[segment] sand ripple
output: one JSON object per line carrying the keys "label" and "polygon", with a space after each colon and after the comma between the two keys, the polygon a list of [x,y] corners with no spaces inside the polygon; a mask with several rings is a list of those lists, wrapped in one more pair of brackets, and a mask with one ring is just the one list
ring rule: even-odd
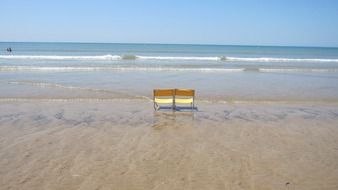
{"label": "sand ripple", "polygon": [[0,103],[0,189],[89,189],[222,189],[338,189],[338,110],[336,106],[321,105],[231,105],[199,104],[199,112],[153,112],[151,103],[143,101],[117,102],[40,102]]}

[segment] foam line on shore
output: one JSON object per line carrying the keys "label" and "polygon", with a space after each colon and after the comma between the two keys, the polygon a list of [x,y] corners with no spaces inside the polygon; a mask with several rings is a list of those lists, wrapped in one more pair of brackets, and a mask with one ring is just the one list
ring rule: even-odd
{"label": "foam line on shore", "polygon": [[257,67],[239,68],[199,68],[169,67],[165,67],[161,66],[155,67],[144,67],[146,66],[140,67],[134,66],[130,67],[126,66],[101,66],[97,67],[83,66],[65,66],[67,67],[59,66],[0,66],[0,72],[6,72],[10,71],[13,72],[28,71],[41,72],[85,72],[106,71],[110,71],[133,72],[159,72],[163,71],[174,72],[212,72],[210,73],[217,72],[225,73],[240,72],[263,72],[267,73],[272,72],[286,73],[293,72],[297,73],[298,72],[314,72],[318,73],[333,72],[338,72],[338,68],[277,68],[267,68],[269,67],[261,68]]}
{"label": "foam line on shore", "polygon": [[0,71],[42,71],[40,72],[47,71],[53,72],[82,71],[187,71],[208,72],[240,72],[244,71],[244,68],[189,68],[169,67],[122,67],[118,66],[112,67],[105,66],[99,67],[86,67],[82,66],[76,67],[71,67],[41,66],[0,66]]}
{"label": "foam line on shore", "polygon": [[[36,102],[34,101],[43,102],[41,101],[48,102],[91,102],[112,101],[110,102],[119,101],[127,101],[125,102],[134,101],[141,101],[152,102],[151,98],[144,96],[135,96],[135,98],[101,98],[89,97],[85,98],[71,97],[48,97],[44,98],[38,97],[0,97],[0,102]],[[243,100],[239,100],[241,99],[235,100],[211,100],[201,99],[196,101],[195,105],[196,104],[198,108],[200,104],[330,104],[330,105],[334,104],[338,104],[338,100]]]}

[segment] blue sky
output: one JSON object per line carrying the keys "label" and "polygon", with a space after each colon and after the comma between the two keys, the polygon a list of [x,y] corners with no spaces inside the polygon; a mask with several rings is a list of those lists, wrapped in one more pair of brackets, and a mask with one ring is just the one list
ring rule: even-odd
{"label": "blue sky", "polygon": [[153,43],[219,44],[244,45],[274,45],[307,46],[331,46],[338,47],[338,0],[218,0],[105,0],[1,0],[0,5],[0,41],[79,42]]}

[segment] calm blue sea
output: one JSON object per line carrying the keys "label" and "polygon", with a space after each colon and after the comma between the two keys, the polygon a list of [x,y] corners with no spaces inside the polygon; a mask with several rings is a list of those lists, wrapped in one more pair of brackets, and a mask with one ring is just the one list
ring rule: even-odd
{"label": "calm blue sea", "polygon": [[[152,88],[196,88],[199,101],[207,101],[242,102],[248,101],[313,102],[338,102],[338,48],[298,47],[245,46],[203,45],[134,44],[84,43],[25,43],[3,42],[0,45],[0,99],[41,98],[47,99],[64,98],[110,99],[119,98],[151,98]],[[5,51],[10,47],[12,52]]]}

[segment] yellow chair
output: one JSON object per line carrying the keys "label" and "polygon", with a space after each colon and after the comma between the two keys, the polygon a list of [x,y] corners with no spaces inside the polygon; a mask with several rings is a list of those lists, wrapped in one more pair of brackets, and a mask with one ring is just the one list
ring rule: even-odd
{"label": "yellow chair", "polygon": [[175,90],[173,89],[154,89],[153,94],[154,109],[157,110],[160,108],[159,104],[171,104],[171,108],[174,109],[175,105],[174,100],[175,96],[174,95]]}
{"label": "yellow chair", "polygon": [[175,89],[174,103],[174,107],[176,107],[178,103],[179,104],[190,104],[191,106],[192,111],[194,108],[195,91],[196,90],[190,89]]}

